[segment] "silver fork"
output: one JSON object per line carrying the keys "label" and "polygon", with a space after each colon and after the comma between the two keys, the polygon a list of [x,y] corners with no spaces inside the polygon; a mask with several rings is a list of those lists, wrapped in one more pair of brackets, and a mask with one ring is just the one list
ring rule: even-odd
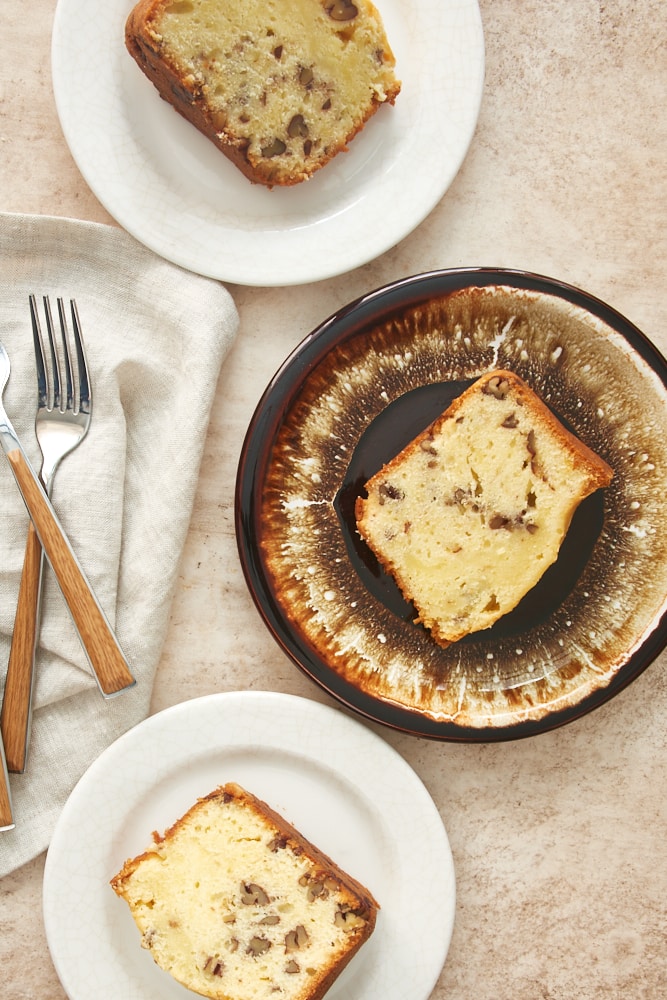
{"label": "silver fork", "polygon": [[[46,363],[39,319],[35,298],[30,296],[30,306],[35,348],[38,388],[38,405],[35,428],[43,459],[40,479],[48,498],[51,492],[54,474],[61,459],[80,443],[87,432],[91,417],[92,393],[76,304],[71,300],[71,308],[77,376],[75,384],[64,303],[58,300],[63,362],[62,366],[54,335],[54,326],[48,297],[43,299],[49,347],[50,366]],[[30,731],[34,662],[37,645],[40,598],[44,553],[40,539],[47,548],[44,532],[52,541],[52,524],[42,521],[42,533],[31,520],[29,528],[15,624],[0,721],[8,769],[19,773],[25,769]],[[67,570],[63,580],[60,556],[69,559],[60,540],[55,539],[58,567],[54,562],[54,568],[103,693],[111,695],[134,683],[121,652],[78,564]],[[111,666],[102,664],[102,672],[110,671],[110,676],[100,678],[97,668],[107,646]],[[88,595],[79,593],[82,584]],[[27,504],[25,492],[17,476]]]}
{"label": "silver fork", "polygon": [[[81,442],[87,433],[92,413],[92,395],[76,302],[70,301],[79,386],[74,385],[68,328],[63,300],[58,298],[57,303],[62,349],[58,352],[49,297],[43,298],[50,368],[45,355],[44,342],[35,296],[30,294],[29,301],[35,356],[38,395],[35,430],[42,457],[40,480],[50,498],[56,470],[61,460]],[[30,738],[36,655],[39,637],[41,595],[44,567],[44,553],[31,520],[29,525],[2,708],[0,718],[8,770],[19,774],[25,770]]]}

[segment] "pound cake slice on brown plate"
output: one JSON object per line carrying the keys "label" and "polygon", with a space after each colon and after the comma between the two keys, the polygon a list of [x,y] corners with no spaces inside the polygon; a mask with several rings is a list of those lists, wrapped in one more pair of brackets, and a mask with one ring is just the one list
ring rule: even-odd
{"label": "pound cake slice on brown plate", "polygon": [[127,902],[141,934],[141,946],[150,950],[155,962],[190,990],[214,1000],[262,1000],[279,996],[285,1000],[320,1000],[374,930],[379,905],[368,891],[261,800],[234,783],[228,783],[198,801],[161,836],[154,834],[155,846],[127,862],[110,882],[115,892]]}
{"label": "pound cake slice on brown plate", "polygon": [[162,97],[216,145],[251,181],[269,186],[296,184],[308,178],[342,151],[383,104],[393,104],[401,88],[394,74],[395,60],[378,10],[367,0],[139,0],[125,24],[126,47]]}
{"label": "pound cake slice on brown plate", "polygon": [[358,497],[355,510],[357,528],[385,570],[392,574],[405,597],[416,605],[418,619],[444,647],[470,633],[488,628],[517,605],[556,559],[575,510],[585,497],[610,483],[614,472],[602,459],[565,428],[531,388],[515,373],[498,369],[481,377],[451,404],[449,408],[366,483],[367,498]]}

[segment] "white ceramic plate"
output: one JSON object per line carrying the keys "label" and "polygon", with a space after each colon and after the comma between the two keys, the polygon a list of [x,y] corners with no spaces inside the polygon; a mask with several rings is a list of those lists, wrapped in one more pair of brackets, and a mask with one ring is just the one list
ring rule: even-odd
{"label": "white ceramic plate", "polygon": [[247,285],[288,285],[313,281],[343,273],[374,258],[404,238],[428,215],[452,182],[466,154],[476,126],[483,86],[485,45],[477,0],[377,0],[397,62],[397,74],[404,85],[394,108],[383,107],[344,153],[305,184],[282,190],[253,185],[208,141],[161,99],[124,48],[124,25],[133,0],[111,0],[91,5],[88,0],[58,0],[53,29],[52,68],[56,106],[67,143],[84,178],[109,213],[137,239],[168,260],[203,275]]}
{"label": "white ceramic plate", "polygon": [[127,859],[148,847],[153,829],[162,832],[197,799],[227,781],[236,781],[264,799],[369,889],[381,905],[375,932],[327,994],[327,1000],[353,997],[357,1000],[427,1000],[445,961],[454,921],[455,885],[451,851],[440,816],[423,784],[401,756],[370,730],[336,709],[289,695],[259,692],[232,692],[183,703],[146,720],[107,749],[77,784],[59,819],[47,857],[44,880],[44,917],[48,943],[57,972],[71,1000],[165,1000],[193,996],[155,965],[149,953],[140,947],[139,935],[125,902],[116,897],[108,882]]}

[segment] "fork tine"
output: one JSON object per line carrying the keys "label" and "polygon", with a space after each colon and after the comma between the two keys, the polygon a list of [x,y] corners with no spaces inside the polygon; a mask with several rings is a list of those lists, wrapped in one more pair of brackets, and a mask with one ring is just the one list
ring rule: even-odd
{"label": "fork tine", "polygon": [[48,406],[47,376],[45,359],[43,345],[43,340],[36,301],[34,294],[30,294],[29,298],[31,319],[33,336],[38,387],[38,406]]}
{"label": "fork tine", "polygon": [[69,410],[73,408],[73,399],[74,395],[72,365],[69,344],[69,336],[66,315],[62,298],[57,298],[57,304],[63,349],[64,369],[64,373],[66,389],[66,398],[65,409]]}
{"label": "fork tine", "polygon": [[48,296],[44,296],[43,302],[46,320],[47,331],[51,364],[52,384],[53,393],[52,406],[57,409],[61,409],[61,383],[59,359],[54,337],[53,324],[50,302]]}
{"label": "fork tine", "polygon": [[80,412],[90,413],[92,402],[92,389],[89,378],[87,360],[82,336],[81,327],[77,306],[75,300],[70,300],[75,347],[77,362],[79,388],[78,392],[79,398],[78,408]]}

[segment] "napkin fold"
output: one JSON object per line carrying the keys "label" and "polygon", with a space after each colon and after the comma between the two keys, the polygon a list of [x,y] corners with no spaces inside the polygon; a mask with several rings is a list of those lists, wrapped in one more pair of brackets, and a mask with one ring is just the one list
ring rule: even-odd
{"label": "napkin fold", "polygon": [[[238,315],[230,294],[219,282],[192,274],[157,257],[122,230],[109,226],[58,218],[0,213],[0,335],[13,367],[3,403],[33,465],[39,471],[41,457],[35,436],[36,381],[28,296],[35,293],[42,314],[41,296],[77,300],[93,389],[93,415],[88,436],[63,461],[55,477],[52,498],[59,518],[129,661],[137,685],[108,701],[100,694],[53,574],[46,568],[30,749],[26,773],[9,776],[16,829],[0,834],[0,876],[10,872],[45,849],[63,805],[80,776],[109,744],[148,715],[152,686],[168,625],[170,605],[191,514],[206,432],[220,368],[238,330]],[[5,456],[0,453],[0,683],[4,684],[29,519]]]}

